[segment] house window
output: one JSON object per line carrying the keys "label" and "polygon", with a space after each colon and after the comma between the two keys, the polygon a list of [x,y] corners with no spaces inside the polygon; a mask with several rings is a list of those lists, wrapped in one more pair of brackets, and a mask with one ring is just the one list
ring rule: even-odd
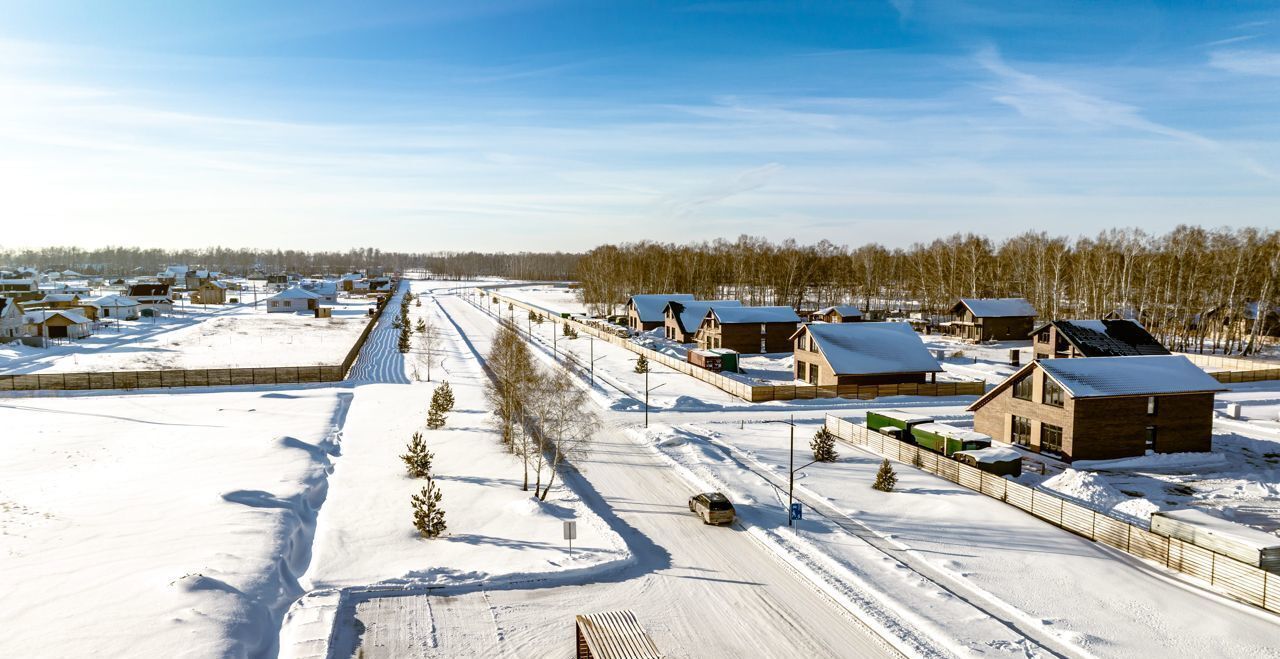
{"label": "house window", "polygon": [[1158,413],[1158,398],[1155,396],[1149,396],[1147,400],[1147,416],[1156,416]]}
{"label": "house window", "polygon": [[1063,391],[1060,385],[1046,376],[1044,379],[1044,386],[1042,400],[1044,404],[1050,405],[1058,407],[1063,407]]}
{"label": "house window", "polygon": [[1027,375],[1015,382],[1013,386],[1013,396],[1019,399],[1028,401],[1032,400],[1033,381],[1031,376]]}
{"label": "house window", "polygon": [[1023,446],[1030,446],[1031,442],[1031,422],[1028,418],[1016,416],[1012,416],[1010,441],[1015,444]]}
{"label": "house window", "polygon": [[279,306],[279,302],[277,301],[272,301],[270,304],[271,307],[274,308]]}
{"label": "house window", "polygon": [[808,339],[808,350],[811,352],[816,352],[816,348],[815,343],[811,336]]}
{"label": "house window", "polygon": [[1146,449],[1153,452],[1157,450],[1157,428],[1154,426],[1147,426],[1145,430],[1145,439]]}
{"label": "house window", "polygon": [[761,336],[760,341],[760,350],[759,352],[763,354],[767,352],[767,340],[765,336]]}
{"label": "house window", "polygon": [[809,382],[814,385],[817,385],[819,381],[819,368],[818,364],[809,364]]}
{"label": "house window", "polygon": [[1058,454],[1061,453],[1063,429],[1058,426],[1047,424],[1042,424],[1040,436],[1040,451]]}
{"label": "house window", "polygon": [[806,363],[800,360],[796,360],[796,378],[803,380],[807,371],[806,370]]}

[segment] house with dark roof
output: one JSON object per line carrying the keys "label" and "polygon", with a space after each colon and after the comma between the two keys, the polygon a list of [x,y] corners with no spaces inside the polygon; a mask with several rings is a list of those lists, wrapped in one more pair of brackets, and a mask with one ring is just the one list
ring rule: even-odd
{"label": "house with dark roof", "polygon": [[790,338],[793,343],[796,379],[817,386],[922,383],[944,370],[923,343],[918,334],[906,323],[888,322],[814,323],[803,324]]}
{"label": "house with dark roof", "polygon": [[980,342],[1019,339],[1025,339],[1034,326],[1036,310],[1025,298],[960,298],[950,310],[952,319],[944,324],[952,335],[966,340]]}
{"label": "house with dark roof", "polygon": [[701,349],[727,349],[746,354],[791,352],[792,348],[791,336],[802,321],[793,308],[784,306],[749,307],[745,306],[727,307],[712,307],[703,319],[695,336],[695,340]]}
{"label": "house with dark roof", "polygon": [[643,332],[652,330],[663,326],[665,321],[664,310],[667,304],[672,301],[685,302],[694,301],[694,296],[690,294],[645,294],[631,296],[626,303],[625,315],[627,316],[627,327],[633,332]]}
{"label": "house with dark roof", "polygon": [[673,301],[667,303],[663,310],[664,322],[664,334],[667,339],[685,344],[694,342],[696,333],[707,314],[713,307],[738,307],[742,306],[739,300],[693,301]]}
{"label": "house with dark roof", "polygon": [[1136,321],[1127,319],[1109,320],[1057,320],[1046,323],[1032,332],[1034,354],[1036,359],[1157,355],[1170,355],[1169,351]]}
{"label": "house with dark roof", "polygon": [[126,296],[138,303],[140,315],[144,317],[154,317],[173,312],[173,299],[170,292],[170,283],[140,282],[129,286]]}
{"label": "house with dark roof", "polygon": [[1211,451],[1214,394],[1226,389],[1216,380],[1181,355],[1146,355],[1108,358],[1039,360],[1029,363],[967,408],[974,413],[974,430],[1003,441],[1069,461],[1076,460],[1103,460],[1145,455],[1146,450],[1162,453]]}
{"label": "house with dark roof", "polygon": [[859,322],[864,319],[861,311],[857,306],[849,305],[834,305],[809,314],[809,320],[816,322],[838,323],[855,322]]}

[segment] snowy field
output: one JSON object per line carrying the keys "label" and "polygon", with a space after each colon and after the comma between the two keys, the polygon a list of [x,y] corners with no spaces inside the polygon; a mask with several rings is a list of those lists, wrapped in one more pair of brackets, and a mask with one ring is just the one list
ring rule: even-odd
{"label": "snowy field", "polygon": [[576,290],[570,288],[566,285],[544,284],[532,284],[520,286],[504,287],[497,290],[499,294],[558,313],[587,314],[587,308],[578,298]]}
{"label": "snowy field", "polygon": [[193,305],[175,306],[174,314],[154,319],[145,318],[95,330],[93,336],[73,341],[58,341],[49,348],[35,348],[16,343],[0,344],[0,374],[171,369],[192,369],[271,366],[304,366],[341,363],[369,320],[368,310],[374,307],[372,299],[340,297],[329,319],[318,319],[303,313],[267,313],[265,304]]}
{"label": "snowy field", "polygon": [[300,589],[293,579],[307,564],[316,508],[324,501],[326,476],[348,393],[339,388],[282,389],[134,395],[93,395],[0,401],[0,541],[0,621],[0,656],[271,657],[276,641],[276,622]]}

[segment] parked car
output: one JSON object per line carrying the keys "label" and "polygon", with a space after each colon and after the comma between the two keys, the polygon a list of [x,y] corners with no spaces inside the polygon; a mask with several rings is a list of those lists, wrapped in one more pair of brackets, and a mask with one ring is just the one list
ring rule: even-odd
{"label": "parked car", "polygon": [[722,493],[716,492],[695,494],[688,500],[689,510],[696,513],[707,524],[732,524],[735,519],[735,509],[729,500]]}

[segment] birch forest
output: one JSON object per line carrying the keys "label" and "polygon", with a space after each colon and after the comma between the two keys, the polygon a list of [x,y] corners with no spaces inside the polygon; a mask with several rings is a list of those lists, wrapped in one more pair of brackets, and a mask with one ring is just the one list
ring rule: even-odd
{"label": "birch forest", "polygon": [[867,310],[944,316],[959,297],[1025,297],[1038,309],[1040,319],[1095,319],[1114,313],[1138,319],[1172,350],[1250,354],[1280,329],[1274,310],[1280,302],[1280,232],[1255,228],[1218,229],[1182,226],[1160,236],[1135,229],[1113,229],[1092,237],[1069,238],[1031,231],[999,242],[975,234],[958,234],[902,249],[870,244],[849,248],[824,241],[804,246],[792,240],[776,243],[753,237],[680,245],[647,242],[596,247],[579,259],[577,273],[583,300],[597,314],[619,313],[629,294],[689,292],[702,299],[738,299],[749,305],[788,305],[804,311],[838,303],[853,303]]}

